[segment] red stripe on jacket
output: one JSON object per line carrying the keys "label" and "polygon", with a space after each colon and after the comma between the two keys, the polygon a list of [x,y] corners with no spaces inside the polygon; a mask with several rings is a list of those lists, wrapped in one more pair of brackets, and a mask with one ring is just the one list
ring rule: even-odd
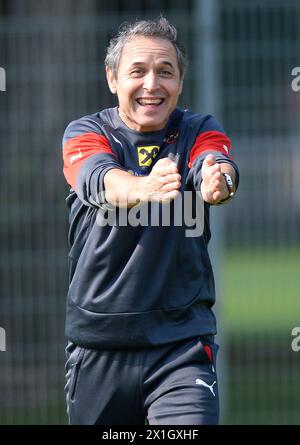
{"label": "red stripe on jacket", "polygon": [[204,152],[208,151],[217,151],[226,155],[230,158],[231,142],[229,138],[223,133],[218,131],[206,131],[197,136],[194,144],[192,148],[190,154],[188,167],[191,168],[194,162],[198,156]]}
{"label": "red stripe on jacket", "polygon": [[108,140],[105,136],[92,132],[71,138],[67,140],[63,147],[63,154],[64,166],[63,170],[66,180],[74,189],[76,188],[77,176],[80,169],[84,161],[89,157],[95,154],[106,153],[114,155]]}

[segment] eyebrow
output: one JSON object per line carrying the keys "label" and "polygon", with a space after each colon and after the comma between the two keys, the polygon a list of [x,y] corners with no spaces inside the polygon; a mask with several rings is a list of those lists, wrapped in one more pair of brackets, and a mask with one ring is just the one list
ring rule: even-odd
{"label": "eyebrow", "polygon": [[173,64],[171,62],[167,61],[164,61],[160,63],[163,65],[167,65],[171,67],[172,68],[174,68]]}
{"label": "eyebrow", "polygon": [[[136,61],[138,62],[133,62],[130,66],[130,68],[137,66],[142,66],[146,64],[146,62],[142,62]],[[166,61],[159,62],[159,65],[166,65],[174,69],[174,66],[171,62],[167,61]]]}

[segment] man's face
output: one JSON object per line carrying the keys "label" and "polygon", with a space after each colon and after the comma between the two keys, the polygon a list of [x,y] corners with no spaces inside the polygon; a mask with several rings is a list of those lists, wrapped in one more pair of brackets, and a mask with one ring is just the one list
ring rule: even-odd
{"label": "man's face", "polygon": [[111,92],[117,94],[119,103],[119,114],[124,123],[130,128],[134,130],[143,132],[160,130],[165,126],[171,113],[175,109],[182,90],[182,85],[175,48],[169,40],[153,37],[145,37],[139,36],[133,38],[126,43],[122,51],[117,78],[115,78],[112,72],[107,68],[107,78]]}

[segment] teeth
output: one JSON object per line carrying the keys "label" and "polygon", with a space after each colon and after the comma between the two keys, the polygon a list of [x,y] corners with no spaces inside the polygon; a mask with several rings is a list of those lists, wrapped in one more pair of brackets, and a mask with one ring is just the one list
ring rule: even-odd
{"label": "teeth", "polygon": [[161,104],[163,100],[161,99],[139,99],[138,102],[142,105],[152,105],[152,104],[156,105]]}

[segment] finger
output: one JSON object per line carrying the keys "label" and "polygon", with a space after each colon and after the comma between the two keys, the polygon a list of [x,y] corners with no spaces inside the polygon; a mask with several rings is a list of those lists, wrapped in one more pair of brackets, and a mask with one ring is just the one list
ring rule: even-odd
{"label": "finger", "polygon": [[180,181],[176,181],[174,182],[168,183],[164,185],[161,187],[161,191],[166,192],[172,191],[175,190],[179,190],[181,186],[181,182]]}
{"label": "finger", "polygon": [[152,194],[151,197],[151,201],[153,201],[165,204],[175,199],[176,199],[179,194],[179,191],[177,190],[170,190],[172,191],[162,192],[157,192]]}
{"label": "finger", "polygon": [[178,190],[174,190],[169,192],[164,193],[159,201],[160,202],[163,204],[166,204],[172,201],[178,197],[179,193],[179,191]]}
{"label": "finger", "polygon": [[220,165],[217,163],[209,167],[207,167],[206,172],[205,170],[204,175],[208,178],[213,179],[217,179],[217,178],[221,180],[221,176]]}
{"label": "finger", "polygon": [[213,201],[216,202],[218,202],[221,198],[221,191],[215,191],[212,196],[213,197]]}
{"label": "finger", "polygon": [[218,171],[216,172],[215,172],[211,178],[210,182],[211,186],[217,189],[221,190],[223,188],[224,184],[222,180],[222,174]]}
{"label": "finger", "polygon": [[173,174],[168,174],[164,176],[161,176],[159,180],[161,185],[177,182],[181,182],[181,175],[177,173]]}

